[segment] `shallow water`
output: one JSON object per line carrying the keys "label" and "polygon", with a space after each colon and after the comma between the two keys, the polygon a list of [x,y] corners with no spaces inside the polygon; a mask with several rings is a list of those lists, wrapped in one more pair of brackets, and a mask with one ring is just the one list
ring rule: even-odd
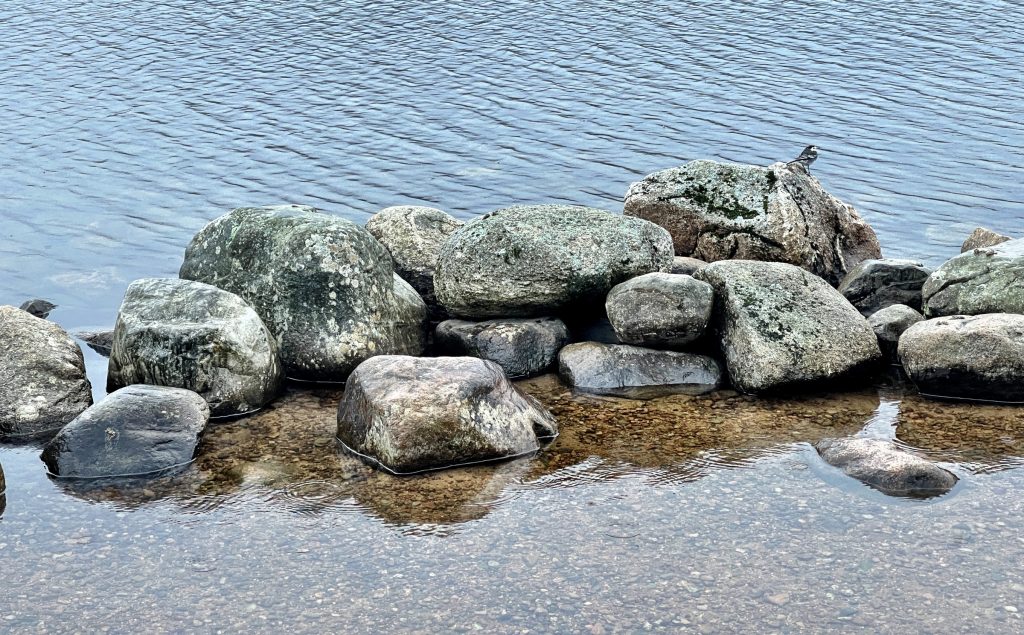
{"label": "shallow water", "polygon": [[[51,317],[69,329],[110,326],[126,284],[137,277],[176,274],[187,239],[207,221],[237,205],[306,202],[360,222],[384,205],[433,204],[464,218],[513,203],[563,201],[619,210],[627,185],[652,171],[701,157],[763,163],[789,158],[812,141],[825,148],[814,174],[876,227],[887,255],[941,263],[977,223],[1014,236],[1024,233],[1024,132],[1021,75],[1024,11],[1017,2],[929,3],[647,2],[364,3],[218,0],[0,2],[0,303],[45,296],[61,306]],[[637,401],[570,396],[549,378],[524,383],[558,415],[564,433],[535,458],[405,479],[382,475],[339,453],[332,438],[336,392],[294,390],[270,411],[211,428],[197,462],[177,477],[134,485],[82,487],[47,479],[36,446],[0,446],[8,490],[0,527],[0,629],[7,631],[294,631],[566,631],[705,630],[793,631],[861,628],[866,631],[1019,632],[1024,600],[1020,519],[1024,510],[1024,426],[1021,410],[922,401],[897,386],[796,401],[756,401],[730,394]],[[846,434],[892,435],[950,468],[962,478],[952,494],[925,502],[885,497],[824,467],[808,443]],[[106,361],[87,350],[90,376],[101,396]]]}

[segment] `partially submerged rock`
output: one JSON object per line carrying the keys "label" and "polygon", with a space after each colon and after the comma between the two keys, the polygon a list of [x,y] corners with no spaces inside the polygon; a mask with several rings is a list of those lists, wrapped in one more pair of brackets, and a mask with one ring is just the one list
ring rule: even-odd
{"label": "partially submerged rock", "polygon": [[917,310],[921,309],[921,288],[931,272],[920,263],[912,260],[892,259],[869,259],[862,262],[849,272],[839,285],[838,290],[863,314],[868,316],[876,311],[895,304],[903,304]]}
{"label": "partially submerged rock", "polygon": [[0,437],[30,437],[54,432],[77,416],[92,404],[91,385],[86,376],[83,356],[80,348],[68,334],[59,326],[12,306],[0,306]]}
{"label": "partially submerged rock", "polygon": [[557,357],[559,350],[569,341],[569,330],[561,320],[554,318],[509,319],[474,322],[462,320],[447,320],[439,324],[435,333],[435,344],[442,353],[449,355],[477,357],[497,363],[509,378],[525,377],[542,373],[551,367]]}
{"label": "partially submerged rock", "polygon": [[673,258],[671,239],[665,230],[644,220],[616,215],[593,208],[563,205],[532,205],[505,208],[469,222],[454,232],[441,250],[434,280],[437,299],[455,316],[472,319],[555,315],[585,304],[600,305],[608,291],[620,282],[642,274],[669,269]]}
{"label": "partially submerged rock", "polygon": [[605,306],[608,317],[619,340],[625,343],[654,347],[678,348],[695,341],[703,335],[711,317],[714,301],[714,292],[709,284],[696,280],[690,276],[656,272],[637,277],[616,285],[607,295]]}
{"label": "partially submerged rock", "polygon": [[105,330],[101,331],[76,331],[73,335],[87,344],[92,350],[105,357],[109,357],[111,349],[113,345],[113,330]]}
{"label": "partially submerged rock", "polygon": [[536,451],[540,446],[538,437],[549,437],[558,433],[554,419],[537,401],[524,395],[509,382],[501,368],[493,362],[467,357],[418,358],[403,356],[378,356],[363,362],[349,377],[338,411],[338,437],[349,448],[369,458],[386,469],[400,474],[512,457]]}
{"label": "partially submerged rock", "polygon": [[836,290],[823,280],[794,265],[737,260],[716,262],[696,273],[696,277],[711,284],[716,294],[715,326],[721,337],[721,347],[733,385],[744,392],[762,392],[780,390],[847,377],[871,367],[882,358],[875,334],[865,318]]}
{"label": "partially submerged rock", "polygon": [[253,307],[276,338],[287,374],[298,379],[341,381],[363,360],[378,354],[422,354],[425,341],[426,306],[412,287],[393,272],[391,257],[373,236],[352,222],[309,207],[291,205],[259,208],[239,208],[211,222],[193,238],[186,252],[180,274],[182,278],[205,282],[239,295]]}
{"label": "partially submerged rock", "polygon": [[114,392],[84,412],[66,426],[44,447],[42,458],[51,473],[60,477],[90,478],[158,473],[183,465],[192,460],[200,435],[209,420],[209,409],[203,397],[188,390],[159,386],[133,385]]}
{"label": "partially submerged rock", "polygon": [[990,247],[973,249],[947,261],[929,276],[922,289],[924,314],[929,317],[948,315],[974,315],[988,313],[1024,313],[1024,239],[1015,239]]}
{"label": "partially submerged rock", "polygon": [[1009,236],[1006,236],[982,227],[977,227],[962,244],[961,253],[965,253],[974,249],[994,246],[1013,239]]}
{"label": "partially submerged rock", "polygon": [[958,479],[954,474],[927,460],[899,448],[887,440],[866,438],[825,439],[815,445],[817,452],[825,462],[843,471],[846,475],[888,495],[918,498],[929,498],[947,493],[954,487]]}
{"label": "partially submerged rock", "polygon": [[868,318],[868,322],[874,331],[881,347],[886,356],[892,358],[896,357],[897,347],[901,335],[911,326],[924,320],[924,316],[919,312],[908,306],[900,304],[896,304],[884,308],[874,313]]}
{"label": "partially submerged rock", "polygon": [[804,172],[779,163],[766,167],[698,160],[651,174],[630,186],[625,198],[625,214],[650,220],[668,229],[672,236],[676,254],[711,261],[738,259],[786,262],[800,266],[834,284],[862,260],[881,257],[880,246],[873,230],[852,207],[828,193],[815,178]]}
{"label": "partially submerged rock", "polygon": [[277,395],[283,383],[283,370],[274,339],[254,310],[237,295],[207,284],[188,280],[149,278],[135,281],[129,286],[118,314],[108,372],[108,390],[132,384],[149,384],[184,388],[200,394],[209,404],[212,416],[228,416],[250,412],[261,407]]}
{"label": "partially submerged rock", "polygon": [[574,389],[589,393],[645,398],[675,393],[696,395],[712,391],[721,384],[721,371],[716,361],[709,357],[688,353],[657,350],[627,345],[604,344],[596,342],[581,342],[565,346],[559,354],[559,374],[563,381]]}
{"label": "partially submerged rock", "polygon": [[49,315],[58,306],[47,300],[37,298],[26,301],[20,305],[19,309],[25,311],[34,316],[45,320]]}

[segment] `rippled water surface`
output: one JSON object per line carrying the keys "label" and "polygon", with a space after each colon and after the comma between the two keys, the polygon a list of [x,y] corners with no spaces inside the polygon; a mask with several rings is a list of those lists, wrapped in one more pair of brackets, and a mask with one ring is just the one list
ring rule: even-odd
{"label": "rippled water surface", "polygon": [[[467,218],[512,203],[565,201],[619,210],[627,184],[655,170],[703,157],[761,164],[792,157],[808,142],[824,147],[814,174],[876,227],[886,254],[941,263],[977,224],[1013,235],[1024,234],[1024,10],[1018,2],[504,2],[500,3],[189,0],[4,0],[0,10],[0,304],[41,296],[61,305],[52,318],[69,329],[110,326],[126,284],[137,277],[176,274],[186,242],[204,223],[237,205],[309,203],[360,222],[383,206],[423,202]],[[47,480],[35,446],[0,447],[8,494],[0,525],[0,631],[196,631],[449,630],[599,632],[657,630],[1020,632],[1023,607],[1024,421],[1019,410],[929,403],[888,388],[784,403],[729,396],[644,402],[570,397],[548,378],[526,384],[558,414],[564,435],[535,458],[411,479],[388,478],[338,454],[331,437],[336,393],[294,391],[266,414],[211,429],[197,463],[179,477],[130,486],[81,488]],[[926,503],[889,498],[841,478],[819,462],[808,442],[859,432],[886,433],[963,477],[953,494]],[[103,360],[89,352],[91,378],[102,387]]]}

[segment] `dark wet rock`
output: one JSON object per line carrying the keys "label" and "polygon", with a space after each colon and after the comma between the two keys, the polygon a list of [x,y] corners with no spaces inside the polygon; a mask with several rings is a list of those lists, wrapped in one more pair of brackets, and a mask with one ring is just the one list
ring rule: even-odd
{"label": "dark wet rock", "polygon": [[924,394],[946,397],[1018,402],[1024,400],[1024,314],[986,314],[975,316],[949,316],[920,322],[907,329],[900,338],[898,349],[900,359],[908,375]]}
{"label": "dark wet rock", "polygon": [[958,479],[955,475],[933,463],[899,448],[891,442],[883,439],[859,438],[822,440],[815,445],[817,452],[825,462],[843,471],[846,475],[888,495],[919,498],[933,497],[947,493],[954,487]]}
{"label": "dark wet rock", "polygon": [[920,263],[911,260],[889,259],[869,259],[862,262],[849,272],[839,285],[838,290],[863,314],[867,316],[883,308],[896,304],[902,304],[918,310],[921,308],[921,288],[931,272]]}
{"label": "dark wet rock", "polygon": [[974,315],[988,313],[1024,313],[1024,239],[1007,241],[991,247],[979,248],[961,254],[947,261],[929,276],[922,289],[924,314],[929,317],[948,315]]}
{"label": "dark wet rock", "polygon": [[680,275],[656,272],[634,278],[615,286],[608,294],[605,305],[607,314],[619,340],[625,343],[654,347],[678,348],[693,342],[703,335],[711,317],[714,301],[714,292],[709,284],[697,280],[688,275]]}
{"label": "dark wet rock", "polygon": [[604,344],[596,342],[581,342],[565,346],[558,355],[559,375],[565,383],[574,389],[589,393],[644,398],[676,393],[694,395],[706,393],[718,387],[721,382],[721,371],[717,362],[709,357],[688,353],[657,350],[627,345]]}
{"label": "dark wet rock", "polygon": [[435,344],[442,353],[450,355],[476,357],[497,363],[509,378],[530,376],[545,372],[555,361],[559,351],[569,340],[569,331],[561,320],[554,318],[532,318],[512,319],[473,322],[461,320],[448,320],[439,324],[435,333]]}
{"label": "dark wet rock", "polygon": [[681,275],[691,275],[708,264],[705,260],[684,256],[675,256],[669,273]]}
{"label": "dark wet rock", "polygon": [[192,459],[200,435],[209,420],[209,409],[202,396],[187,390],[160,386],[132,385],[114,392],[84,412],[66,426],[44,447],[42,458],[51,473],[63,477],[88,478],[155,473],[185,464]]}
{"label": "dark wet rock", "polygon": [[86,376],[83,355],[77,343],[59,326],[11,306],[0,306],[0,437],[32,437],[55,431],[73,419],[92,404],[91,385]]}
{"label": "dark wet rock", "polygon": [[469,222],[454,232],[441,250],[435,277],[437,299],[455,316],[472,319],[554,315],[587,304],[599,307],[608,291],[619,282],[653,271],[668,271],[673,257],[670,235],[663,229],[642,219],[630,218],[591,208],[562,205],[531,205],[505,208]]}
{"label": "dark wet rock", "polygon": [[102,356],[109,357],[113,343],[114,330],[106,330],[104,331],[77,331],[73,335],[84,342],[93,350]]}
{"label": "dark wet rock", "polygon": [[874,331],[881,347],[886,356],[892,358],[896,357],[897,347],[900,338],[903,332],[916,323],[924,320],[924,315],[912,308],[902,304],[894,304],[886,307],[875,312],[868,318],[868,322]]}
{"label": "dark wet rock", "polygon": [[200,394],[209,404],[212,416],[230,416],[258,409],[279,394],[284,378],[275,340],[254,310],[237,295],[204,283],[187,280],[150,278],[135,281],[129,286],[118,314],[108,371],[108,390],[134,384],[148,384],[183,388]]}
{"label": "dark wet rock", "polygon": [[441,248],[451,234],[464,224],[440,209],[415,206],[396,206],[383,209],[374,215],[366,222],[366,228],[391,254],[397,274],[407,281],[422,297],[430,309],[433,316],[443,320],[444,309],[438,305],[434,290],[434,273]]}
{"label": "dark wet rock", "polygon": [[791,389],[796,387],[848,377],[870,368],[882,358],[875,334],[865,318],[835,289],[824,280],[798,267],[787,264],[736,260],[716,262],[696,273],[696,277],[711,284],[716,294],[715,327],[721,337],[721,347],[733,386],[745,392],[760,392]]}
{"label": "dark wet rock", "polygon": [[873,230],[852,207],[828,193],[813,176],[780,163],[765,167],[697,160],[678,167],[656,172],[631,185],[625,197],[625,214],[650,220],[668,229],[672,236],[676,254],[711,261],[738,259],[786,262],[800,266],[836,285],[852,268],[865,259],[881,257],[880,246]]}
{"label": "dark wet rock", "polygon": [[180,277],[208,283],[243,297],[256,311],[277,340],[287,375],[300,379],[341,381],[364,359],[379,354],[421,354],[425,343],[426,306],[412,287],[394,273],[391,258],[384,247],[364,229],[347,220],[307,207],[293,205],[257,208],[238,208],[210,223],[194,237],[187,250]]}
{"label": "dark wet rock", "polygon": [[363,362],[349,377],[338,411],[338,436],[343,443],[393,472],[404,473],[448,467],[465,463],[502,459],[536,451],[541,447],[537,437],[552,437],[557,431],[554,419],[539,403],[517,391],[496,363],[469,357],[416,358],[405,356],[378,356]]}
{"label": "dark wet rock", "polygon": [[57,305],[42,299],[32,299],[23,303],[19,308],[38,318],[47,319],[51,311],[57,308]]}
{"label": "dark wet rock", "polygon": [[1012,238],[982,227],[977,227],[962,244],[961,253],[965,253],[974,249],[994,246],[1002,243],[1011,240]]}

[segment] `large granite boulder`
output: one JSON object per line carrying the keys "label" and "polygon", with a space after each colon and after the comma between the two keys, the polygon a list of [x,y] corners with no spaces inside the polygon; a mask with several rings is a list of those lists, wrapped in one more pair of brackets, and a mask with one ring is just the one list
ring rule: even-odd
{"label": "large granite boulder", "polygon": [[714,323],[721,337],[721,346],[732,383],[737,389],[747,392],[762,392],[794,388],[802,385],[830,381],[849,376],[871,367],[882,358],[875,334],[865,318],[835,289],[822,279],[790,264],[736,260],[715,262],[695,274],[697,278],[711,284],[716,294],[716,312]]}
{"label": "large granite boulder", "polygon": [[350,376],[338,411],[338,437],[346,446],[387,470],[397,473],[407,473],[512,457],[533,452],[540,448],[539,438],[557,435],[555,420],[536,400],[523,394],[510,383],[499,366],[492,362],[469,357],[418,358],[405,356],[378,356],[362,362]]}
{"label": "large granite boulder", "polygon": [[33,437],[56,431],[77,416],[92,404],[91,385],[86,375],[82,351],[70,336],[58,325],[11,306],[0,306],[0,437]]}
{"label": "large granite boulder", "polygon": [[362,361],[376,354],[421,354],[425,343],[426,305],[412,287],[394,273],[391,258],[386,249],[364,229],[347,220],[307,207],[291,205],[287,206],[236,209],[205,226],[188,245],[180,277],[207,283],[239,295],[254,308],[277,341],[287,375],[298,379],[341,381]]}
{"label": "large granite boulder", "polygon": [[200,435],[209,420],[209,408],[202,396],[187,390],[162,386],[132,385],[114,392],[84,412],[66,426],[44,447],[42,458],[51,473],[63,477],[87,478],[152,474],[181,466],[192,460]]}
{"label": "large granite boulder", "polygon": [[868,319],[869,324],[877,336],[880,346],[887,357],[892,358],[896,357],[898,342],[903,333],[913,325],[924,320],[924,316],[916,310],[908,306],[900,304],[888,306],[873,313]]}
{"label": "large granite boulder", "polygon": [[1006,236],[985,228],[977,227],[965,240],[961,247],[961,254],[975,249],[994,246],[1013,239],[1009,236]]}
{"label": "large granite boulder", "polygon": [[863,261],[851,270],[841,282],[838,289],[861,313],[867,316],[883,308],[896,304],[903,304],[915,309],[921,309],[921,288],[931,272],[920,263],[911,260],[893,259],[870,259]]}
{"label": "large granite boulder", "polygon": [[974,316],[948,316],[920,322],[907,329],[899,340],[898,353],[906,372],[923,394],[942,397],[1017,402],[1024,401],[1024,314],[986,314]]}
{"label": "large granite boulder", "polygon": [[428,207],[412,206],[387,207],[373,215],[366,223],[366,229],[391,253],[396,273],[409,283],[422,297],[435,317],[443,318],[444,312],[437,302],[434,290],[434,273],[441,248],[451,234],[464,224],[442,210]]}
{"label": "large granite boulder", "polygon": [[283,383],[283,371],[275,340],[254,310],[237,295],[204,283],[177,279],[141,279],[130,284],[122,303],[115,327],[108,372],[108,391],[132,384],[148,384],[184,388],[200,394],[209,404],[211,416],[231,416],[258,409],[277,395]]}
{"label": "large granite boulder", "polygon": [[829,439],[818,442],[814,447],[825,462],[839,469],[848,476],[888,495],[916,498],[928,498],[948,493],[959,480],[954,474],[927,460],[901,449],[886,439],[857,438]]}
{"label": "large granite boulder", "polygon": [[929,276],[922,288],[922,297],[925,315],[929,317],[963,314],[970,315],[989,313],[1024,313],[1024,238],[1004,242],[994,246],[975,249],[961,254],[947,261]]}
{"label": "large granite boulder", "polygon": [[606,344],[595,342],[579,342],[564,347],[559,354],[559,375],[567,385],[582,392],[640,398],[646,398],[675,393],[696,395],[712,391],[721,384],[721,370],[717,362],[709,357],[689,353],[658,350],[627,345]]}
{"label": "large granite boulder", "polygon": [[625,214],[650,220],[668,229],[672,235],[676,254],[711,261],[738,259],[786,262],[800,266],[834,284],[862,260],[881,257],[880,246],[873,230],[852,207],[828,193],[815,178],[804,171],[779,163],[766,167],[698,160],[651,174],[630,186],[625,197]]}
{"label": "large granite boulder", "polygon": [[614,286],[607,296],[605,306],[608,317],[619,340],[625,343],[654,347],[678,348],[693,342],[703,335],[711,317],[714,301],[714,293],[710,285],[688,276],[657,272],[634,278]]}
{"label": "large granite boulder", "polygon": [[472,319],[503,317],[534,317],[558,314],[578,305],[600,305],[608,291],[619,282],[653,271],[668,271],[673,259],[671,239],[665,230],[647,221],[612,214],[598,209],[563,205],[532,205],[505,208],[469,222],[454,232],[441,250],[434,280],[437,299],[455,316]]}
{"label": "large granite boulder", "polygon": [[454,319],[441,322],[435,331],[435,345],[442,354],[477,357],[497,363],[509,378],[525,377],[542,373],[552,366],[560,350],[569,340],[569,330],[561,320],[554,318],[510,318],[510,319],[475,322]]}

